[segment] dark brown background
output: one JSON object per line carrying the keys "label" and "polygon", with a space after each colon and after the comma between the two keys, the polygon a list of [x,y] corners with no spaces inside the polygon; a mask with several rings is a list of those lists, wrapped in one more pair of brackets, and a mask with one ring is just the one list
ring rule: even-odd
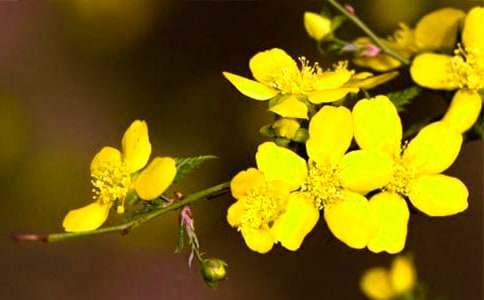
{"label": "dark brown background", "polygon": [[[66,211],[85,204],[91,198],[88,167],[93,154],[103,145],[118,146],[124,129],[137,117],[148,121],[155,154],[184,156],[210,153],[220,156],[220,160],[208,164],[176,188],[188,193],[225,180],[253,163],[253,153],[261,139],[257,134],[258,128],[272,119],[263,105],[250,101],[236,92],[220,75],[224,69],[248,75],[248,60],[255,52],[273,47],[282,47],[293,55],[325,62],[306,35],[302,25],[302,13],[306,10],[318,11],[324,1],[216,1],[146,0],[130,6],[127,1],[92,1],[86,10],[78,10],[66,0],[50,1],[0,1],[0,219],[0,299],[299,299],[363,299],[358,287],[359,277],[364,270],[376,264],[389,264],[392,257],[350,249],[332,238],[320,224],[310,235],[299,252],[291,253],[276,247],[269,255],[259,255],[248,250],[237,232],[226,225],[225,212],[232,200],[227,197],[194,206],[198,233],[204,250],[227,261],[230,267],[229,280],[215,291],[205,287],[196,270],[187,270],[186,255],[173,255],[176,238],[176,215],[170,215],[142,227],[126,237],[110,236],[77,240],[51,245],[13,243],[8,237],[11,232],[34,231],[45,232],[61,230],[61,222]],[[483,243],[482,204],[482,142],[473,142],[465,145],[458,160],[448,173],[459,177],[470,187],[470,207],[465,213],[451,218],[433,219],[419,215],[411,216],[407,248],[415,255],[419,275],[435,291],[452,299],[482,299],[482,247]],[[450,4],[465,10],[481,1],[373,0],[351,2],[359,14],[382,35],[390,33],[399,20],[413,24],[420,16],[435,8]],[[423,115],[443,108],[424,97],[411,110],[412,115]],[[355,37],[359,32],[349,24],[344,34]]]}

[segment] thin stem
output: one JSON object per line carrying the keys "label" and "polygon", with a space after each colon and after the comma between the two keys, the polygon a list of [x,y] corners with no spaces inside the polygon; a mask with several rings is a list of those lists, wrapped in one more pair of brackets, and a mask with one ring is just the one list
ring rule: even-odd
{"label": "thin stem", "polygon": [[166,213],[180,208],[191,203],[204,199],[210,199],[221,195],[227,192],[231,183],[225,182],[186,196],[182,199],[174,202],[170,205],[150,212],[140,216],[128,222],[121,224],[97,229],[97,230],[81,232],[55,233],[45,235],[27,234],[22,234],[13,236],[14,239],[18,241],[39,241],[51,243],[85,236],[99,235],[118,232],[122,234],[126,234],[131,230],[153,219]]}
{"label": "thin stem", "polygon": [[363,31],[368,35],[373,42],[387,54],[398,60],[404,65],[408,65],[410,64],[409,60],[403,57],[395,51],[385,45],[377,35],[362,21],[355,15],[349,12],[335,0],[326,0],[334,7],[343,14],[354,23]]}

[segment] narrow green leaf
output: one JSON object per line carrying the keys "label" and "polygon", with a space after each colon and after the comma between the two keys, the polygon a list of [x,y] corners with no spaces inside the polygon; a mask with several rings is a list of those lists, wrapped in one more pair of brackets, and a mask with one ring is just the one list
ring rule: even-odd
{"label": "narrow green leaf", "polygon": [[176,159],[176,161],[177,173],[175,178],[175,182],[178,182],[191,172],[202,164],[208,160],[215,159],[218,157],[211,155],[202,155],[204,156],[174,158]]}
{"label": "narrow green leaf", "polygon": [[405,106],[411,103],[422,91],[422,89],[418,87],[414,86],[400,91],[393,92],[388,94],[388,98],[394,103],[397,108],[398,112],[405,111]]}

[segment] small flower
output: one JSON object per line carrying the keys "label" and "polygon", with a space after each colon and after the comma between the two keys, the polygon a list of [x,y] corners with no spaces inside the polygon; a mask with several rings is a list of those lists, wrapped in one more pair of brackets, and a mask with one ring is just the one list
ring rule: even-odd
{"label": "small flower", "polygon": [[95,202],[81,208],[69,211],[63,222],[64,229],[69,232],[79,232],[97,229],[104,223],[113,204],[117,203],[117,213],[124,213],[125,200],[129,193],[136,192],[139,197],[144,200],[153,200],[162,194],[172,183],[176,174],[175,160],[168,157],[157,157],[143,170],[149,159],[151,152],[151,146],[148,135],[148,129],[145,122],[137,120],[132,123],[125,133],[122,140],[122,152],[112,147],[104,147],[95,155],[90,166]]}
{"label": "small flower", "polygon": [[463,133],[471,127],[476,122],[482,107],[482,100],[479,94],[480,90],[484,89],[484,37],[484,7],[474,7],[466,16],[462,35],[463,47],[458,47],[455,51],[455,55],[453,56],[443,54],[429,53],[420,54],[414,60],[410,69],[411,76],[416,83],[427,88],[441,90],[458,90],[453,99],[448,111],[443,120],[460,133]]}
{"label": "small flower", "polygon": [[[408,198],[414,207],[426,214],[435,217],[449,216],[463,211],[467,208],[468,189],[459,179],[441,174],[454,162],[458,155],[462,144],[462,135],[456,132],[445,122],[440,121],[432,123],[426,126],[408,143],[401,145],[402,135],[402,124],[396,108],[386,96],[377,96],[376,98],[359,100],[353,109],[354,134],[355,139],[361,150],[353,151],[354,155],[359,155],[360,163],[359,168],[378,168],[383,184],[382,192],[376,194],[370,198],[369,203],[370,210],[375,219],[376,229],[368,244],[369,251],[378,252],[398,253],[404,248],[407,232],[407,227],[409,216],[409,210],[404,197]],[[382,154],[377,162],[366,155],[377,152]]]}
{"label": "small flower", "polygon": [[311,12],[304,12],[304,26],[309,36],[317,41],[323,40],[331,31],[331,20],[318,14]]}
{"label": "small flower", "polygon": [[[417,24],[414,28],[410,28],[406,23],[400,23],[398,28],[391,37],[381,41],[407,59],[418,53],[428,51],[452,49],[456,42],[459,25],[465,14],[463,11],[452,8],[443,8],[425,15]],[[358,54],[353,61],[356,64],[363,67],[367,67],[380,72],[394,69],[401,66],[401,62],[385,53],[380,53],[379,55],[367,57]],[[371,44],[371,40],[366,37],[360,37],[353,42],[361,47]]]}
{"label": "small flower", "polygon": [[204,259],[201,263],[201,273],[204,280],[207,285],[212,288],[216,288],[220,283],[222,281],[226,279],[227,271],[227,263],[219,259],[215,258],[210,258],[208,259]]}
{"label": "small flower", "polygon": [[401,296],[412,291],[417,283],[417,276],[414,264],[412,258],[408,256],[397,256],[393,261],[390,270],[380,267],[371,268],[364,273],[360,282],[360,287],[363,293],[371,300],[387,300],[396,299]]}
{"label": "small flower", "polygon": [[[354,72],[348,69],[346,62],[340,62],[330,70],[324,70],[316,63],[312,67],[304,57],[300,57],[301,67],[283,50],[276,48],[267,51],[259,52],[250,59],[249,66],[255,81],[244,77],[227,72],[222,73],[241,93],[250,98],[261,101],[266,101],[278,96],[276,103],[270,107],[270,111],[287,118],[299,118],[304,119],[308,118],[308,106],[306,101],[312,104],[320,104],[334,102],[343,98],[350,93],[356,93],[362,85],[372,81],[382,84],[382,76],[368,77],[361,81],[355,78]],[[394,77],[384,77],[386,82]]]}
{"label": "small flower", "polygon": [[296,135],[297,132],[300,127],[300,123],[297,120],[293,119],[286,118],[282,118],[272,123],[272,127],[277,135],[277,136],[289,139],[289,140],[293,139]]}

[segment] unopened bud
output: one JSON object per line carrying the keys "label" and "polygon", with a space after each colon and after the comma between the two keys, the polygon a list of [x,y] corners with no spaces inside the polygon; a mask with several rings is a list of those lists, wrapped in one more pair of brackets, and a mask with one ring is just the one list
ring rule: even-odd
{"label": "unopened bud", "polygon": [[219,259],[215,258],[210,258],[208,259],[204,259],[201,264],[201,273],[204,280],[207,285],[212,288],[216,288],[222,280],[226,280],[227,270],[227,264],[223,261]]}
{"label": "unopened bud", "polygon": [[273,123],[272,127],[274,130],[277,136],[289,139],[293,139],[297,131],[300,127],[300,126],[299,122],[293,119],[283,118],[282,118]]}
{"label": "unopened bud", "polygon": [[309,36],[314,39],[318,41],[322,40],[325,36],[331,32],[331,20],[320,15],[315,13],[309,12],[304,12],[304,26]]}

